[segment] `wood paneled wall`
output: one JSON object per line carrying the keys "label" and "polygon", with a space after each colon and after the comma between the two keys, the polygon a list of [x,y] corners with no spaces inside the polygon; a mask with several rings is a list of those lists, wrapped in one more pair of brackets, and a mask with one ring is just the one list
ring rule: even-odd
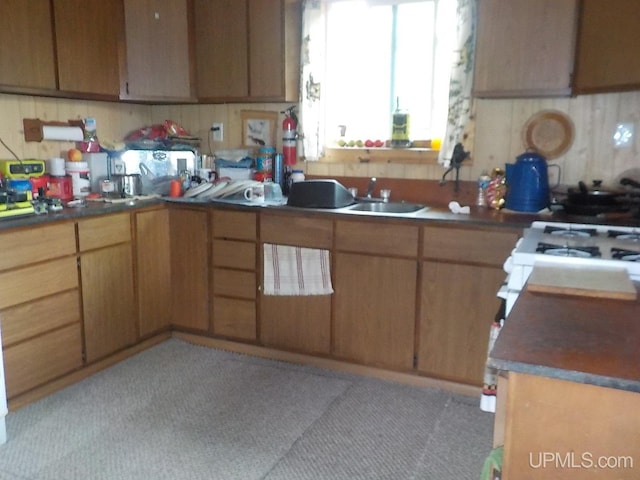
{"label": "wood paneled wall", "polygon": [[[524,151],[521,136],[522,128],[532,115],[544,109],[558,109],[568,114],[574,123],[576,134],[572,146],[565,155],[551,162],[561,166],[561,184],[575,184],[580,180],[600,179],[610,183],[628,168],[640,168],[639,145],[636,138],[640,133],[640,91],[551,99],[477,99],[476,107],[475,130],[470,137],[474,140],[464,147],[472,152],[473,162],[464,165],[459,172],[462,180],[475,180],[482,171],[514,161],[516,156]],[[44,120],[63,120],[92,116],[97,119],[99,138],[121,140],[128,132],[146,125],[170,119],[177,122],[193,134],[202,138],[201,152],[239,147],[241,143],[240,110],[282,111],[288,104],[165,105],[154,106],[101,102],[95,102],[0,94],[0,136],[22,158],[47,158],[58,154],[74,145],[61,142],[23,142],[22,118],[40,118]],[[308,174],[325,176],[376,177],[438,180],[444,172],[442,167],[434,165],[373,164],[309,162],[303,166]],[[635,135],[630,146],[615,149],[613,137],[617,123],[634,123]],[[213,122],[222,122],[224,126],[224,142],[210,143],[209,130]],[[1,146],[0,158],[9,158],[9,153]],[[550,171],[551,180],[555,182],[555,168]],[[277,147],[281,148],[280,135],[275,135],[278,139]]]}
{"label": "wood paneled wall", "polygon": [[[109,102],[86,101],[17,95],[0,94],[0,138],[21,158],[47,159],[56,156],[60,156],[74,146],[73,142],[48,141],[38,142],[24,142],[23,118],[38,118],[44,121],[63,121],[92,117],[96,118],[99,139],[110,140],[121,140],[127,133],[150,123],[151,115],[151,107],[146,105],[128,104]],[[5,148],[0,145],[0,158],[14,158]]]}

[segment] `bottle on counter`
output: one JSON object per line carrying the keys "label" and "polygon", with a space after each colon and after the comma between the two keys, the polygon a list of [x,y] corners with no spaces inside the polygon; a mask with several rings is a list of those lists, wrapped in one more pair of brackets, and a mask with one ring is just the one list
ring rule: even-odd
{"label": "bottle on counter", "polygon": [[478,206],[487,207],[487,190],[491,181],[491,178],[486,171],[483,171],[478,180],[478,193],[476,205]]}

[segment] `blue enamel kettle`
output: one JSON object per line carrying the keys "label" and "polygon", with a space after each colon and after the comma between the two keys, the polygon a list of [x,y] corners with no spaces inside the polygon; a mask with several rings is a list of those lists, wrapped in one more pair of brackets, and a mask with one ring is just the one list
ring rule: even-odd
{"label": "blue enamel kettle", "polygon": [[[545,157],[534,151],[528,151],[516,157],[516,164],[506,164],[506,177],[507,191],[505,207],[511,210],[523,212],[537,212],[549,206],[550,200],[550,192],[547,161]],[[558,165],[553,165],[559,169]]]}

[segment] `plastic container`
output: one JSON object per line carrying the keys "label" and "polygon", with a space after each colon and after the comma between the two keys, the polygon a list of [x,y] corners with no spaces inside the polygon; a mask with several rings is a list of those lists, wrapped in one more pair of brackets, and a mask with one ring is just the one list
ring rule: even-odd
{"label": "plastic container", "polygon": [[65,160],[60,157],[53,157],[48,160],[49,173],[51,176],[62,177],[66,175],[65,168]]}
{"label": "plastic container", "polygon": [[71,178],[73,196],[77,198],[87,197],[91,191],[91,173],[87,162],[66,162],[66,172]]}
{"label": "plastic container", "polygon": [[70,176],[51,176],[49,179],[48,197],[57,198],[63,201],[67,201],[73,199],[72,181]]}
{"label": "plastic container", "polygon": [[258,149],[258,155],[256,159],[256,171],[262,171],[271,172],[273,168],[273,163],[276,152],[274,147],[262,147]]}
{"label": "plastic container", "polygon": [[301,170],[293,170],[291,174],[291,182],[294,183],[298,182],[303,181],[305,180],[305,176],[303,171]]}

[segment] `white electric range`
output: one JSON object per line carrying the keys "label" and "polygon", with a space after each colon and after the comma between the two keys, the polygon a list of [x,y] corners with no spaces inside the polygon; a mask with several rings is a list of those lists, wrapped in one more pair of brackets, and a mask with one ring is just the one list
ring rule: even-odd
{"label": "white electric range", "polygon": [[523,231],[523,236],[517,243],[511,255],[505,263],[505,269],[508,273],[508,280],[500,295],[506,299],[506,316],[508,314],[527,281],[536,263],[572,266],[597,266],[626,269],[632,281],[640,281],[640,227],[634,227],[538,221]]}

